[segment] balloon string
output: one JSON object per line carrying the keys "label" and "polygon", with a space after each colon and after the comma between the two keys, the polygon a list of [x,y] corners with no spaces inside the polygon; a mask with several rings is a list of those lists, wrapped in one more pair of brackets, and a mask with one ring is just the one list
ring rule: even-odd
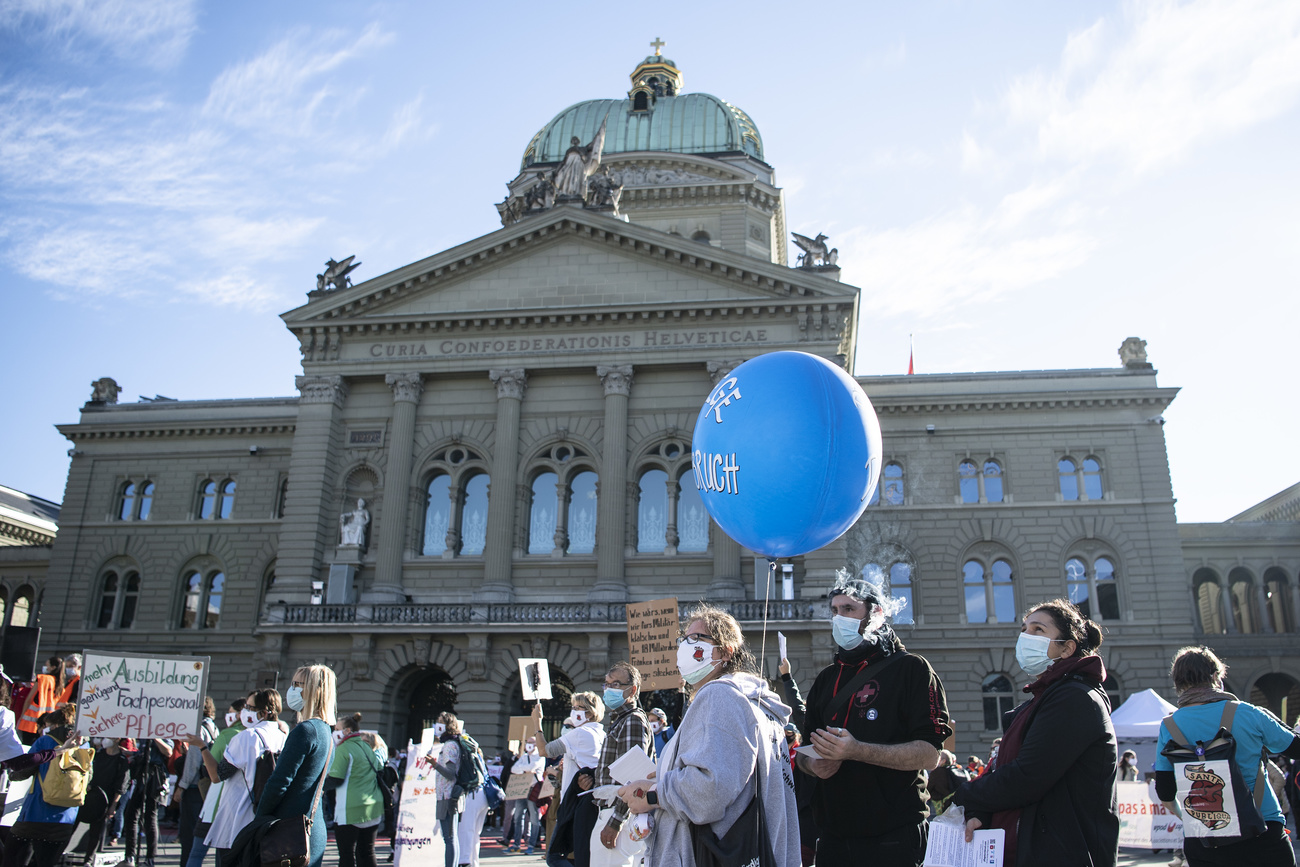
{"label": "balloon string", "polygon": [[768,626],[768,608],[771,589],[775,579],[777,565],[775,559],[768,559],[769,568],[765,590],[764,609],[760,664],[760,676],[765,678],[765,672],[766,658],[765,651]]}

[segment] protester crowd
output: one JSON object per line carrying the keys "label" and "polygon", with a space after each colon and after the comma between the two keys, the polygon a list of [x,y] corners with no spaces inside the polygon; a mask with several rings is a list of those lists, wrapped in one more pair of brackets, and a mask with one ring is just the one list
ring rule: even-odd
{"label": "protester crowd", "polygon": [[[764,679],[738,622],[722,609],[702,603],[684,615],[676,660],[689,703],[676,721],[662,708],[642,707],[642,672],[626,661],[607,670],[602,691],[574,693],[564,722],[548,736],[540,701],[521,740],[490,760],[452,712],[437,717],[432,742],[413,755],[433,779],[435,827],[416,830],[442,838],[446,867],[477,867],[485,826],[512,852],[543,857],[548,867],[681,867],[723,864],[920,867],[933,821],[959,819],[969,842],[980,829],[1000,829],[1006,865],[1115,865],[1119,853],[1118,783],[1150,780],[1160,801],[1183,818],[1186,837],[1171,865],[1296,865],[1284,818],[1296,796],[1300,738],[1272,714],[1223,691],[1226,666],[1208,647],[1183,648],[1170,665],[1179,708],[1161,725],[1155,765],[1147,774],[1132,751],[1118,752],[1097,625],[1065,599],[1030,606],[1014,650],[1029,698],[1003,716],[1003,733],[987,757],[962,761],[945,746],[952,734],[943,684],[927,660],[907,650],[889,623],[889,599],[880,586],[842,572],[829,594],[835,655],[804,694],[782,658],[775,687]],[[377,867],[376,837],[395,839],[407,754],[362,728],[362,714],[338,715],[334,671],[318,664],[297,669],[285,694],[263,688],[232,700],[222,713],[206,698],[198,730],[179,740],[84,739],[75,732],[80,657],[50,658],[30,684],[0,683],[0,782],[34,779],[14,824],[0,831],[4,867],[55,867],[63,856],[91,865],[104,845],[124,844],[125,867],[152,867],[157,856],[159,812],[175,809],[183,867],[255,867],[270,862],[320,866],[331,827],[341,867]],[[640,761],[641,778],[628,780],[623,768]],[[74,852],[66,852],[78,824],[86,826]]]}

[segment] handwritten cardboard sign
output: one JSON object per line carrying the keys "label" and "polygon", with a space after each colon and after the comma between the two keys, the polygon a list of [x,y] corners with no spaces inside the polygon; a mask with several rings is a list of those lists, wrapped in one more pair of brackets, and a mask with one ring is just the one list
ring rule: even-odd
{"label": "handwritten cardboard sign", "polygon": [[438,754],[442,745],[436,742],[433,728],[423,730],[422,741],[409,747],[407,762],[393,840],[395,867],[428,867],[444,863],[444,843],[438,831],[435,790],[437,773],[433,767],[433,762],[427,755],[431,750]]}
{"label": "handwritten cardboard sign", "polygon": [[527,737],[534,733],[532,718],[529,716],[509,716],[508,733],[508,740],[517,741],[520,745],[520,750]]}
{"label": "handwritten cardboard sign", "polygon": [[642,692],[679,688],[682,684],[676,661],[677,643],[679,627],[678,601],[675,597],[639,603],[629,603],[626,607],[631,663],[638,668],[642,677]]}
{"label": "handwritten cardboard sign", "polygon": [[173,738],[199,732],[209,667],[209,657],[147,656],[86,650],[83,654],[82,689],[78,703],[77,732],[92,737]]}

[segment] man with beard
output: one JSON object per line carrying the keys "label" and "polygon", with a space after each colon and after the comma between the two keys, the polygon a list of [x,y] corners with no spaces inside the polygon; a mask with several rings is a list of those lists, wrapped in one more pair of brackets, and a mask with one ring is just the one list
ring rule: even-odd
{"label": "man with beard", "polygon": [[833,662],[816,678],[807,700],[806,728],[820,759],[801,754],[796,758],[799,769],[818,778],[813,807],[819,833],[816,861],[819,867],[871,864],[875,867],[921,867],[926,848],[928,807],[924,771],[935,768],[943,742],[951,733],[943,686],[925,658],[908,653],[886,620],[898,611],[882,587],[841,571],[830,593],[833,637],[839,648]]}

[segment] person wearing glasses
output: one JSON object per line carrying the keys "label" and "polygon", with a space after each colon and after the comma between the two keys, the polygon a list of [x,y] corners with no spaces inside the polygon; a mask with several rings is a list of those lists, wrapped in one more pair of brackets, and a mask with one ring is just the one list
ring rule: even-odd
{"label": "person wearing glasses", "polygon": [[765,821],[771,854],[777,867],[799,867],[801,861],[797,809],[784,728],[792,712],[757,674],[757,666],[736,619],[716,606],[701,604],[687,614],[685,634],[678,647],[678,668],[691,694],[690,704],[658,763],[654,780],[640,780],[624,786],[619,793],[634,814],[654,811],[655,823],[645,863],[662,865],[694,863],[693,825],[723,838],[741,819],[757,797]]}
{"label": "person wearing glasses", "polygon": [[[596,770],[597,787],[615,784],[608,767],[629,751],[639,745],[652,759],[654,755],[653,737],[647,714],[638,706],[641,678],[639,670],[628,662],[616,662],[609,668],[604,681],[603,702],[608,711],[608,723]],[[632,840],[626,823],[629,808],[623,800],[616,799],[601,809],[590,839],[590,867],[630,867],[640,859],[645,846],[644,840]]]}
{"label": "person wearing glasses", "polygon": [[309,867],[320,867],[326,847],[326,827],[323,806],[316,793],[328,769],[327,759],[331,754],[333,725],[336,719],[336,678],[333,670],[321,664],[301,667],[294,673],[291,686],[286,693],[286,706],[297,712],[298,723],[288,735],[274,769],[263,790],[256,812],[257,817],[270,816],[281,819],[308,815],[316,804],[311,830]]}

